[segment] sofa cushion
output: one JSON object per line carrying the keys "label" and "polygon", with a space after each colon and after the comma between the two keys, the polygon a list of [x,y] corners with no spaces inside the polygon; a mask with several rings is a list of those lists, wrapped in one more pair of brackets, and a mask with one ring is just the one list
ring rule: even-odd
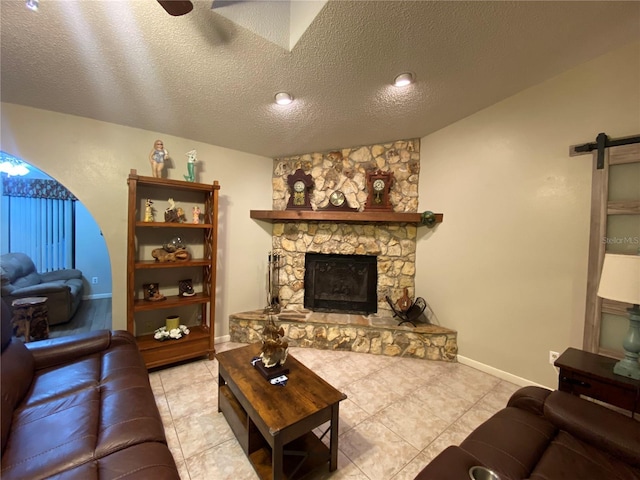
{"label": "sofa cushion", "polygon": [[531,480],[595,479],[618,480],[638,480],[640,476],[640,469],[635,468],[602,450],[599,444],[593,445],[582,441],[567,432],[560,431],[540,460],[530,477]]}
{"label": "sofa cushion", "polygon": [[92,460],[97,438],[100,409],[100,393],[98,388],[92,388],[29,407],[22,408],[15,411],[9,439],[3,456],[1,476],[4,480],[34,478],[44,478]]}
{"label": "sofa cushion", "polygon": [[82,272],[79,270],[70,268],[66,269],[57,270],[49,272],[41,273],[40,278],[43,283],[51,282],[55,281],[66,282],[73,279],[82,279]]}
{"label": "sofa cushion", "polygon": [[549,395],[544,407],[544,415],[560,429],[564,430],[584,442],[597,445],[610,454],[614,454],[635,467],[640,469],[640,422],[629,422],[626,416],[597,404],[560,391],[555,391]]}
{"label": "sofa cushion", "polygon": [[32,387],[28,397],[25,400],[23,407],[34,407],[40,404],[45,403],[57,398],[70,395],[81,390],[85,389],[98,387],[100,383],[100,358],[97,354],[92,356],[82,358],[64,365],[52,368],[36,370]]}

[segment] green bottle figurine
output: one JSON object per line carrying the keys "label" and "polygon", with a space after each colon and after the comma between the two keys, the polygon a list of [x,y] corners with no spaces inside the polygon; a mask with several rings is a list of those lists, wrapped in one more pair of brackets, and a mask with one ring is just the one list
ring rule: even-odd
{"label": "green bottle figurine", "polygon": [[197,160],[196,156],[197,154],[196,150],[192,150],[187,152],[188,162],[187,160],[188,175],[184,175],[185,180],[191,182],[195,182],[195,164]]}

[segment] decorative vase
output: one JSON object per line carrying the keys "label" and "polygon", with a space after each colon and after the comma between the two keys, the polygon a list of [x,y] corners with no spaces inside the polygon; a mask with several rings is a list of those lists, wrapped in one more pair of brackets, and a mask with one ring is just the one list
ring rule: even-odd
{"label": "decorative vase", "polygon": [[398,299],[396,303],[401,312],[405,312],[411,307],[412,303],[411,299],[408,294],[408,288],[404,287],[404,295]]}
{"label": "decorative vase", "polygon": [[166,316],[166,330],[169,331],[179,328],[180,322],[180,317],[176,315]]}

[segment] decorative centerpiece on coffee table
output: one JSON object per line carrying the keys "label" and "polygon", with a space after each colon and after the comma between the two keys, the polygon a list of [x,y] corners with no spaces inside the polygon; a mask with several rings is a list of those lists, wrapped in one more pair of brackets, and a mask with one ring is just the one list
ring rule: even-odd
{"label": "decorative centerpiece on coffee table", "polygon": [[278,328],[275,323],[274,315],[268,315],[268,319],[263,330],[261,352],[258,358],[252,363],[265,378],[269,380],[280,376],[289,373],[289,369],[284,366],[288,353],[288,343],[284,336],[284,330],[282,327]]}

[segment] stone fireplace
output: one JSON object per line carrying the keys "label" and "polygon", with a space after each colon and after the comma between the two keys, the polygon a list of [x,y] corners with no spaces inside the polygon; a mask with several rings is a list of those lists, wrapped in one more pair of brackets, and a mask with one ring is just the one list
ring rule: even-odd
{"label": "stone fireplace", "polygon": [[[396,300],[403,296],[405,288],[411,298],[425,294],[415,289],[417,223],[375,221],[359,222],[355,216],[348,221],[282,220],[273,220],[272,253],[279,258],[276,292],[282,311],[276,318],[291,346],[337,349],[395,356],[408,356],[433,360],[456,361],[457,347],[457,332],[429,323],[413,327],[399,324],[385,298]],[[373,170],[392,171],[394,180],[389,193],[394,212],[417,213],[420,160],[419,138],[361,147],[275,159],[272,179],[274,212],[285,210],[290,196],[287,178],[299,168],[312,176],[314,186],[311,196],[311,209],[321,212],[328,207],[330,194],[338,190],[344,193],[349,208],[363,212],[367,198],[366,173]],[[259,341],[268,315],[261,310],[230,315],[230,335],[232,341],[247,343]],[[346,265],[336,260],[344,256],[354,260],[372,259],[366,270],[359,264]],[[320,278],[330,271],[335,274],[331,279]],[[319,264],[317,258],[325,260]]]}
{"label": "stone fireplace", "polygon": [[[368,255],[377,257],[377,312],[381,315],[391,315],[391,311],[384,297],[396,299],[403,295],[404,288],[408,288],[409,296],[415,296],[415,257],[417,228],[416,224],[394,223],[363,223],[297,222],[277,222],[273,224],[273,251],[281,257],[278,281],[279,299],[283,308],[303,308],[305,297],[305,257],[307,253],[351,255]],[[311,200],[312,209],[320,211],[328,206],[330,194],[337,190],[344,192],[349,207],[362,211],[367,197],[366,188],[366,173],[371,170],[379,169],[393,172],[395,180],[391,188],[390,197],[394,212],[417,212],[420,162],[420,139],[411,139],[382,144],[344,149],[337,151],[307,154],[293,157],[274,159],[273,184],[273,210],[285,210],[290,193],[287,182],[288,176],[300,168],[312,175],[314,183]]]}

